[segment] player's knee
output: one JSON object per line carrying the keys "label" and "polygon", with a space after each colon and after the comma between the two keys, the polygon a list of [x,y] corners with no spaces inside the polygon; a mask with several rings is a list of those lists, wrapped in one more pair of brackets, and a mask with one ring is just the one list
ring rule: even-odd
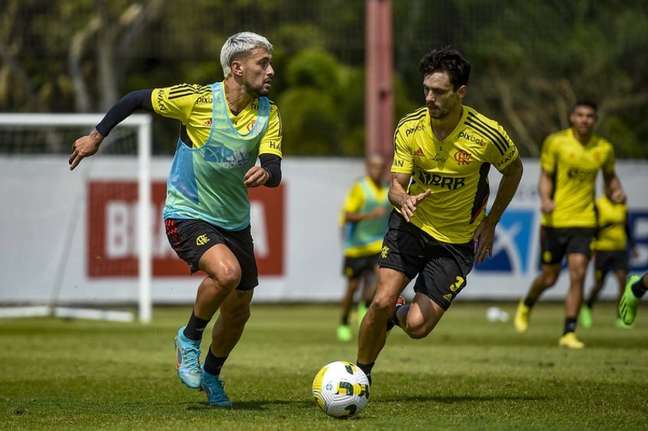
{"label": "player's knee", "polygon": [[379,296],[377,295],[372,301],[370,305],[370,310],[378,315],[385,316],[389,316],[393,309],[395,304],[395,299],[389,298],[391,297]]}
{"label": "player's knee", "polygon": [[424,324],[416,324],[411,326],[409,324],[406,332],[410,338],[415,339],[420,339],[425,337],[431,332],[432,328],[427,326]]}
{"label": "player's knee", "polygon": [[552,272],[550,273],[543,273],[541,277],[541,281],[544,288],[549,288],[555,285],[557,281],[558,277],[558,275]]}
{"label": "player's knee", "polygon": [[241,276],[241,272],[240,268],[237,264],[227,263],[220,263],[217,268],[208,268],[208,276],[215,281],[218,285],[228,289],[233,289],[237,287],[240,282]]}

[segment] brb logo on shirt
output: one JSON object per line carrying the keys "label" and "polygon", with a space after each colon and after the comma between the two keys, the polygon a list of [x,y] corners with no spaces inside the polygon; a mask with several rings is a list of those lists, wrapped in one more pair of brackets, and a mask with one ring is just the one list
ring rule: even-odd
{"label": "brb logo on shirt", "polygon": [[535,244],[533,235],[535,227],[535,211],[531,209],[510,208],[504,213],[496,228],[492,252],[492,257],[476,266],[476,270],[487,272],[506,272],[518,275],[526,274],[532,267],[531,262],[531,252]]}

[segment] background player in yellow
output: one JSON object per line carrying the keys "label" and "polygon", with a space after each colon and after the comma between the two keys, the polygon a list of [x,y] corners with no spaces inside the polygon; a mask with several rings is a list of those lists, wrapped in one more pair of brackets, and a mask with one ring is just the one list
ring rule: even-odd
{"label": "background player in yellow", "polygon": [[[629,251],[634,251],[633,241],[629,226],[628,213],[626,202],[614,203],[605,195],[596,200],[597,234],[592,244],[594,267],[594,284],[588,298],[580,309],[579,322],[583,327],[588,328],[592,326],[592,309],[605,283],[606,278],[609,272],[613,272],[617,280],[618,286],[618,301],[623,294],[629,267]],[[627,327],[621,319],[617,317],[617,327]]]}
{"label": "background player in yellow", "polygon": [[343,228],[344,254],[343,273],[347,281],[346,291],[341,303],[342,312],[340,324],[337,330],[337,336],[340,341],[348,341],[353,337],[349,319],[355,293],[360,288],[361,294],[358,306],[358,322],[361,322],[375,292],[377,262],[383,239],[387,226],[388,217],[391,206],[387,197],[388,187],[384,180],[385,168],[385,162],[382,156],[375,154],[366,158],[366,175],[355,182],[347,194],[341,216]]}
{"label": "background player in yellow", "polygon": [[584,281],[591,251],[591,243],[596,233],[596,222],[594,202],[596,179],[600,169],[603,173],[606,194],[614,202],[619,203],[625,201],[625,195],[614,168],[614,153],[612,145],[606,140],[593,133],[597,118],[597,105],[590,101],[579,101],[574,106],[570,115],[571,128],[554,133],[545,140],[542,147],[539,186],[540,207],[542,212],[541,231],[541,252],[542,272],[532,283],[526,296],[519,303],[514,321],[515,329],[521,333],[527,330],[531,309],[544,291],[555,284],[559,275],[563,258],[567,256],[570,284],[565,303],[565,319],[563,333],[559,340],[559,346],[578,349],[585,346],[575,335],[578,314],[582,301]]}
{"label": "background player in yellow", "polygon": [[[130,93],[114,106],[90,134],[75,141],[69,168],[74,169],[82,159],[96,153],[102,140],[112,128],[138,108],[149,110],[163,116],[181,121],[180,134],[168,180],[164,216],[167,236],[176,253],[190,266],[191,272],[203,271],[206,275],[200,284],[189,322],[175,333],[178,378],[188,387],[205,390],[210,406],[232,407],[219,376],[221,368],[240,338],[250,314],[250,304],[258,279],[250,227],[250,209],[247,187],[277,186],[281,179],[281,126],[277,107],[267,98],[274,76],[272,64],[272,46],[266,38],[255,33],[243,32],[229,37],[222,47],[220,57],[225,79],[210,85],[180,84],[171,87],[141,90]],[[202,333],[217,310],[219,315],[213,327],[212,342],[202,367],[199,362]],[[261,165],[255,165],[258,157]]]}
{"label": "background player in yellow", "polygon": [[[420,62],[426,106],[404,117],[397,126],[394,137],[395,147],[389,198],[394,207],[380,254],[377,291],[360,328],[358,344],[357,364],[370,377],[375,360],[385,344],[387,331],[396,324],[412,338],[423,338],[430,333],[463,287],[475,259],[480,262],[490,254],[496,225],[516,191],[522,175],[522,164],[516,147],[500,125],[463,104],[470,73],[470,65],[458,50],[451,48],[430,50]],[[490,212],[485,210],[489,192],[488,171],[492,164],[503,176]],[[405,305],[399,295],[409,282],[418,275],[413,303]]]}

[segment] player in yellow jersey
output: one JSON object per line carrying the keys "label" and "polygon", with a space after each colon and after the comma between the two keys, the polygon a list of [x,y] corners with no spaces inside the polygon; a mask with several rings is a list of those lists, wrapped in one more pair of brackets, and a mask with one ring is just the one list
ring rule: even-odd
{"label": "player in yellow jersey", "polygon": [[[220,57],[225,79],[207,86],[186,84],[131,92],[113,107],[90,134],[76,140],[69,162],[72,170],[85,158],[95,153],[112,128],[139,107],[181,122],[180,134],[167,184],[167,194],[164,213],[167,236],[176,253],[189,265],[191,272],[202,271],[206,274],[198,289],[192,313],[186,326],[179,328],[176,334],[177,373],[180,381],[190,388],[204,390],[211,406],[232,407],[219,376],[221,368],[240,338],[250,314],[250,304],[258,279],[250,226],[250,207],[247,188],[265,185],[271,187],[279,185],[281,178],[281,124],[277,107],[267,98],[274,76],[272,64],[272,46],[266,38],[255,33],[243,32],[229,37],[222,47]],[[211,344],[202,367],[200,363],[200,348],[203,331],[217,310],[219,314],[213,327]]]}
{"label": "player in yellow jersey", "polygon": [[[463,104],[470,72],[470,65],[458,50],[448,47],[431,51],[422,58],[420,65],[426,106],[404,117],[397,126],[394,137],[394,159],[391,170],[393,174],[388,196],[394,208],[380,254],[377,291],[360,328],[357,359],[358,366],[371,378],[371,371],[375,361],[385,344],[387,331],[397,324],[412,338],[423,338],[431,332],[463,287],[475,261],[481,261],[490,255],[496,225],[516,191],[522,175],[522,164],[516,147],[500,125]],[[488,174],[491,164],[503,175],[492,207],[488,213],[486,207],[489,191]],[[409,282],[417,276],[412,304],[402,304],[399,295]]]}
{"label": "player in yellow jersey", "polygon": [[[618,300],[623,294],[628,273],[629,250],[633,250],[633,241],[629,226],[627,206],[625,202],[616,203],[611,201],[606,195],[596,199],[597,232],[596,237],[592,244],[593,256],[595,270],[594,274],[595,282],[588,298],[580,309],[579,322],[583,327],[588,328],[592,326],[592,310],[600,292],[604,286],[605,280],[609,272],[613,272],[618,282]],[[617,326],[625,328],[626,326],[621,319],[617,317]]]}
{"label": "player in yellow jersey", "polygon": [[347,280],[347,287],[341,303],[342,312],[340,324],[337,329],[337,336],[340,341],[350,341],[352,337],[352,331],[348,321],[356,291],[361,287],[361,295],[358,307],[358,321],[361,321],[374,295],[376,278],[377,262],[383,239],[387,227],[388,211],[391,206],[387,198],[388,189],[384,181],[385,162],[382,156],[375,154],[367,157],[366,164],[367,175],[355,182],[346,197],[341,216],[343,226],[344,254],[343,272]]}
{"label": "player in yellow jersey", "polygon": [[560,346],[577,349],[585,347],[575,334],[577,319],[583,296],[583,285],[590,256],[590,246],[596,231],[596,220],[594,206],[595,184],[598,171],[602,169],[606,193],[613,202],[624,202],[625,196],[620,181],[615,173],[615,163],[613,147],[608,141],[593,133],[597,118],[597,105],[590,101],[580,101],[575,104],[570,115],[571,128],[550,135],[543,143],[541,155],[541,171],[539,183],[540,206],[542,214],[541,229],[541,252],[542,272],[532,283],[526,296],[519,303],[514,321],[515,329],[521,333],[527,330],[531,309],[543,292],[555,284],[560,273],[562,260],[566,256],[569,270],[570,286],[565,302],[565,320],[563,334],[558,341]]}

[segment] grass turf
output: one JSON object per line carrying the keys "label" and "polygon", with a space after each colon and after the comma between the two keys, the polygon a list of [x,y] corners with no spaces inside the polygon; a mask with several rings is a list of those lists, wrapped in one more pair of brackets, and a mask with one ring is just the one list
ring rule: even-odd
{"label": "grass turf", "polygon": [[[601,304],[594,311],[594,327],[578,333],[588,347],[581,351],[566,351],[557,346],[563,320],[561,304],[540,304],[535,308],[528,335],[516,335],[510,323],[488,323],[485,318],[487,304],[458,303],[454,305],[432,334],[424,340],[410,340],[396,327],[373,372],[374,383],[368,407],[357,419],[342,421],[326,417],[311,401],[310,386],[317,369],[330,361],[355,359],[355,342],[343,345],[335,339],[338,311],[334,306],[253,306],[253,315],[241,341],[223,369],[226,388],[236,407],[230,411],[208,408],[202,393],[184,388],[175,375],[172,341],[177,327],[186,320],[190,307],[157,309],[152,325],[33,319],[0,321],[0,429],[104,429],[108,430],[222,429],[226,430],[357,429],[648,429],[648,313],[641,313],[632,331],[615,328],[613,305]],[[508,304],[501,306],[512,314],[515,305]]]}

